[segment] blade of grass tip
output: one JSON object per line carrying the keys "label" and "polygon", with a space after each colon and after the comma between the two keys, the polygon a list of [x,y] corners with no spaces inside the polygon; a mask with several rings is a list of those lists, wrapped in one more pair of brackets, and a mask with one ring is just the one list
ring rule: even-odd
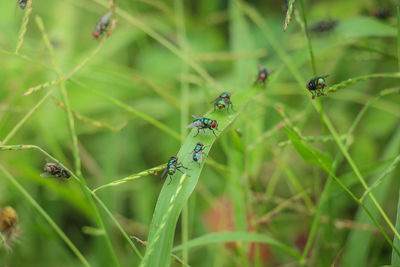
{"label": "blade of grass tip", "polygon": [[[186,37],[185,21],[184,10],[184,5],[183,0],[174,0],[175,21],[179,47],[182,49],[184,56],[187,57],[189,53],[189,48],[187,44]],[[183,79],[179,79],[181,80],[181,138],[182,143],[187,133],[186,125],[188,125],[189,109],[189,105],[188,105],[190,97],[188,84]],[[189,238],[189,227],[188,223],[189,211],[188,203],[185,204],[182,210],[181,221],[181,227],[182,243],[188,242]],[[182,252],[182,258],[184,262],[189,263],[189,250],[185,248]],[[186,63],[182,61],[182,71],[181,73],[182,77],[188,73],[188,67]]]}
{"label": "blade of grass tip", "polygon": [[[174,45],[160,34],[156,32],[146,24],[141,21],[137,19],[127,12],[117,7],[116,10],[116,14],[147,34],[152,38],[158,42],[184,61],[191,67],[201,76],[213,87],[221,90],[223,89],[208,73],[205,69],[198,64],[189,56],[187,56],[183,53]],[[102,6],[107,7],[106,1],[102,0],[91,0],[97,3]]]}
{"label": "blade of grass tip", "polygon": [[133,180],[135,180],[149,175],[156,174],[156,173],[161,171],[166,168],[166,164],[164,164],[155,167],[129,176],[121,179],[119,179],[110,183],[102,185],[92,190],[93,193],[96,193],[97,191],[105,188],[117,186]]}
{"label": "blade of grass tip", "polygon": [[52,93],[54,91],[54,87],[53,89],[49,90],[38,102],[35,106],[30,109],[28,113],[15,125],[9,133],[3,140],[0,144],[5,145],[16,133],[22,126],[33,114],[42,104]]}
{"label": "blade of grass tip", "polygon": [[[210,115],[211,111],[203,116],[209,116],[218,122],[218,131],[213,135],[211,131],[199,134],[199,136],[194,137],[198,129],[193,129],[187,137],[180,150],[177,155],[183,165],[191,168],[186,171],[190,177],[183,185],[182,192],[178,196],[172,211],[167,211],[171,208],[168,204],[172,196],[175,195],[178,184],[178,180],[171,177],[171,181],[166,180],[158,198],[156,207],[153,216],[148,237],[149,244],[155,241],[155,235],[158,231],[165,214],[170,213],[167,221],[167,225],[161,233],[158,242],[157,241],[152,252],[152,256],[148,258],[148,266],[155,266],[160,267],[169,266],[170,260],[170,255],[174,239],[176,224],[182,209],[197,185],[201,171],[206,161],[208,153],[203,154],[203,161],[199,164],[193,163],[193,160],[186,155],[191,153],[196,143],[200,141],[207,147],[207,149],[211,148],[217,137],[236,119],[247,103],[263,92],[255,87],[242,89],[231,96],[232,101],[237,109],[237,111],[230,114],[223,112],[215,112]],[[145,255],[149,252],[148,248]]]}
{"label": "blade of grass tip", "polygon": [[315,77],[317,77],[318,76],[317,71],[315,60],[315,59],[312,46],[311,39],[309,35],[305,10],[303,0],[299,0],[302,12],[304,25],[304,32],[306,40],[307,40],[311,63],[314,76]]}
{"label": "blade of grass tip", "polygon": [[[0,151],[3,150],[37,150],[69,172],[74,180],[81,184],[81,179],[73,172],[69,169],[61,162],[55,158],[39,146],[31,145],[7,145],[9,146],[0,145]],[[131,240],[128,235],[123,229],[116,219],[97,195],[90,190],[85,184],[84,186],[85,192],[87,192],[93,196],[104,210],[108,216],[112,219],[128,242],[141,260],[142,256]],[[103,226],[98,229],[106,234],[107,234]],[[93,211],[97,212],[97,209]]]}
{"label": "blade of grass tip", "polygon": [[51,218],[47,213],[33,198],[10,173],[0,164],[0,169],[9,182],[14,185],[17,189],[28,201],[43,217],[50,225],[59,236],[66,244],[77,257],[81,262],[85,266],[91,266],[87,260],[75,246],[72,242],[57,225]]}
{"label": "blade of grass tip", "polygon": [[292,15],[295,3],[295,0],[286,0],[287,7],[285,20],[283,28],[284,31],[286,31],[287,27],[289,24],[292,18]]}
{"label": "blade of grass tip", "polygon": [[27,3],[26,9],[24,14],[22,24],[20,29],[20,33],[18,38],[18,42],[16,47],[15,54],[18,54],[19,51],[22,46],[27,29],[27,26],[29,22],[30,15],[32,11],[32,0],[28,0]]}
{"label": "blade of grass tip", "polygon": [[114,104],[128,112],[142,119],[152,125],[158,128],[176,139],[180,141],[181,141],[181,136],[171,128],[157,120],[146,114],[132,107],[125,104],[117,99],[107,95],[101,92],[94,89],[90,88],[82,83],[74,79],[70,79],[82,88],[87,90],[95,94],[104,98],[110,102]]}
{"label": "blade of grass tip", "polygon": [[[109,130],[113,132],[118,132],[127,125],[127,121],[122,122],[119,126],[113,126],[106,123],[95,120],[80,114],[72,110],[71,111],[72,113],[75,118],[85,123],[88,123],[98,128],[104,128]],[[54,98],[53,97],[53,102],[60,107],[65,110],[65,105],[61,102]]]}

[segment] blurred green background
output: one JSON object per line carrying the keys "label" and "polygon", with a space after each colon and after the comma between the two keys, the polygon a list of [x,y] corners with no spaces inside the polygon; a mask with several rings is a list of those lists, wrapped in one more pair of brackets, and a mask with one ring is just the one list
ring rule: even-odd
{"label": "blurred green background", "polygon": [[[282,130],[272,131],[283,119],[275,109],[278,105],[311,145],[333,158],[341,152],[311,105],[311,97],[305,87],[300,87],[280,55],[273,48],[264,29],[259,27],[238,1],[207,0],[201,1],[116,0],[116,6],[159,34],[193,62],[202,66],[224,89],[233,93],[248,87],[255,81],[259,63],[272,72],[265,90],[242,110],[240,117],[222,135],[209,153],[212,160],[207,162],[195,191],[187,204],[189,240],[207,233],[239,230],[266,233],[301,253],[309,236],[316,210],[321,211],[320,226],[306,263],[310,266],[376,266],[390,264],[391,248],[370,220],[360,213],[360,207],[334,182],[327,195],[328,199],[322,207],[318,207],[328,176],[323,170],[304,161]],[[163,123],[183,137],[187,134],[185,126],[191,122],[191,114],[202,114],[212,108],[211,102],[220,92],[183,60],[117,11],[117,26],[96,55],[65,83],[72,111],[101,123],[94,124],[75,118],[83,174],[89,187],[93,188],[164,163],[179,150],[181,141],[156,127],[130,108]],[[50,55],[34,18],[41,16],[63,73],[68,74],[100,45],[92,36],[93,28],[100,17],[108,12],[108,1],[94,0],[76,1],[33,1],[33,9],[19,55],[12,54],[17,44],[24,13],[14,1],[0,1],[0,142],[9,139],[5,145],[30,144],[41,147],[70,168],[75,169],[66,113],[53,100],[62,100],[59,86],[49,87],[27,96],[22,96],[27,89],[58,78]],[[322,20],[336,19],[340,22],[332,31],[310,34],[318,75],[328,75],[328,86],[359,75],[398,71],[395,1],[304,1],[308,25]],[[94,226],[92,210],[76,181],[40,178],[46,157],[35,150],[0,151],[0,162],[55,221],[93,266],[112,266],[106,255],[106,248],[96,235],[85,233],[88,226]],[[0,247],[0,266],[77,266],[81,264],[50,226],[12,184],[0,172],[0,207],[11,206],[18,212],[18,234],[10,242],[11,250]],[[400,95],[392,94],[372,103],[351,136],[350,155],[368,183],[372,184],[387,168],[400,151]],[[164,180],[160,175],[145,177],[123,185],[102,190],[98,194],[128,234],[146,240],[156,201]],[[307,43],[302,27],[304,23],[300,5],[296,0],[294,15],[285,33],[282,29],[285,18],[285,1],[246,1],[262,20],[305,82],[313,78]],[[226,245],[208,245],[190,250],[189,266],[298,266],[299,262],[271,246],[241,243]],[[320,99],[325,113],[333,122],[340,135],[344,135],[366,103],[384,89],[399,86],[395,79],[376,79],[354,84]],[[393,223],[396,219],[400,171],[394,170],[373,192]],[[138,266],[139,260],[110,219],[102,214],[121,266]],[[340,159],[335,174],[359,197],[365,192],[347,162]],[[7,137],[17,124],[51,89],[55,89],[11,138]],[[384,21],[370,15],[372,11],[381,7],[389,8],[393,15]],[[392,238],[390,229],[370,206],[379,222]],[[176,231],[175,245],[181,244],[180,220]],[[177,7],[184,5],[184,21]],[[178,262],[171,260],[171,266],[182,266]],[[145,249],[140,243],[135,243],[143,253]]]}

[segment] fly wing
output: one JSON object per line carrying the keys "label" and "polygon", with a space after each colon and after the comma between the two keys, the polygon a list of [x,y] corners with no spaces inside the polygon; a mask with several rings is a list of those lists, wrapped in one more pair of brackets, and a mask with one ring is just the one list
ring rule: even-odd
{"label": "fly wing", "polygon": [[166,176],[168,167],[167,165],[161,174],[161,178],[166,178],[167,174]]}
{"label": "fly wing", "polygon": [[218,100],[220,97],[215,98],[212,102],[211,100],[210,104],[215,104]]}
{"label": "fly wing", "polygon": [[195,127],[194,123],[192,123],[187,126],[185,127],[188,128],[195,128]]}
{"label": "fly wing", "polygon": [[50,173],[45,172],[41,174],[40,173],[40,177],[45,178],[57,178],[55,176],[50,174]]}
{"label": "fly wing", "polygon": [[203,154],[201,150],[198,154],[198,162],[201,163],[202,161],[202,154]]}

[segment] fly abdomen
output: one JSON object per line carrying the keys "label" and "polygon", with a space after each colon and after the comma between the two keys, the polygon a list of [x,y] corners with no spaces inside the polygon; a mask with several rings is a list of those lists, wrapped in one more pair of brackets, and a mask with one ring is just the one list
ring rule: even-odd
{"label": "fly abdomen", "polygon": [[176,168],[176,165],[169,165],[167,171],[168,175],[171,175],[175,174],[177,166]]}

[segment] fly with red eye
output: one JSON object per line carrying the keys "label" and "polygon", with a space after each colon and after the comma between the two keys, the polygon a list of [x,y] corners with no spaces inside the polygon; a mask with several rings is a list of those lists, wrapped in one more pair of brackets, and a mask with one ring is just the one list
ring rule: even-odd
{"label": "fly with red eye", "polygon": [[197,128],[197,132],[195,136],[193,137],[195,137],[199,134],[200,130],[203,130],[208,129],[212,131],[215,136],[217,136],[214,130],[218,130],[218,124],[216,120],[208,119],[210,118],[200,117],[193,115],[194,118],[196,118],[191,124],[186,127],[187,128]]}

